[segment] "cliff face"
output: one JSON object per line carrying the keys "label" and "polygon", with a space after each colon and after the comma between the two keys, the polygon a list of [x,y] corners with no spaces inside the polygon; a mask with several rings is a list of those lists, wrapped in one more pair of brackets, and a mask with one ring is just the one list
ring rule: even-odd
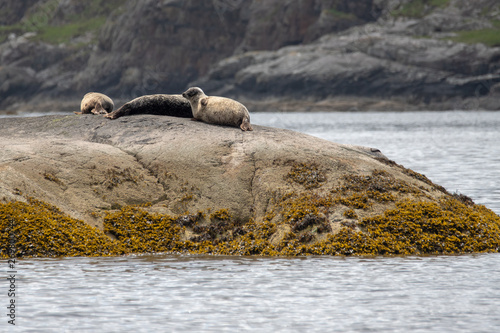
{"label": "cliff face", "polygon": [[202,2],[193,0],[147,1],[118,0],[83,3],[75,0],[15,1],[2,1],[0,13],[0,109],[15,110],[71,109],[77,107],[81,97],[88,91],[99,91],[107,94],[120,104],[140,95],[159,93],[178,93],[189,85],[198,84],[210,94],[223,94],[244,100],[250,105],[267,110],[288,108],[317,109],[414,108],[479,108],[496,109],[500,107],[497,84],[500,80],[500,43],[500,5],[494,0],[481,0],[471,4],[466,1],[382,0],[283,0],[261,1],[223,0]]}

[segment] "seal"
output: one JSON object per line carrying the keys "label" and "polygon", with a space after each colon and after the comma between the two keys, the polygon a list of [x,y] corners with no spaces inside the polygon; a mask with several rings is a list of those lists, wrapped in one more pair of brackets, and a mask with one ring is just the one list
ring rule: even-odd
{"label": "seal", "polygon": [[116,119],[122,116],[134,115],[137,114],[146,114],[163,115],[179,117],[191,118],[193,117],[190,104],[185,98],[180,95],[154,94],[156,95],[147,95],[136,98],[126,103],[116,110],[103,116],[110,119]]}
{"label": "seal", "polygon": [[191,87],[181,95],[190,102],[193,115],[195,119],[211,124],[226,125],[240,128],[244,131],[249,131],[253,130],[250,121],[249,113],[246,107],[242,104],[234,100],[228,98],[215,96],[208,96],[198,87]]}
{"label": "seal", "polygon": [[81,102],[81,107],[80,112],[73,112],[76,114],[106,114],[112,111],[114,107],[114,104],[111,98],[101,93],[94,92],[90,92],[85,94]]}

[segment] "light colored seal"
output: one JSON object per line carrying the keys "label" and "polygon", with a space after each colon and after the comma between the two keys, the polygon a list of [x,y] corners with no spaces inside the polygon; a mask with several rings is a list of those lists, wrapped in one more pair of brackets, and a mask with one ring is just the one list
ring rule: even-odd
{"label": "light colored seal", "polygon": [[156,95],[147,95],[136,98],[126,103],[118,109],[104,116],[107,118],[114,119],[124,116],[138,114],[149,114],[170,116],[191,118],[193,117],[190,104],[185,98],[179,95],[154,94]]}
{"label": "light colored seal", "polygon": [[246,107],[242,104],[234,100],[227,98],[215,96],[207,96],[199,87],[191,87],[181,95],[190,102],[193,115],[195,119],[208,123],[221,125],[225,125],[237,127],[244,131],[249,131],[253,130],[250,121],[249,113]]}
{"label": "light colored seal", "polygon": [[76,114],[106,114],[112,111],[114,107],[114,104],[111,98],[101,93],[91,92],[85,94],[81,102],[81,112],[73,112]]}

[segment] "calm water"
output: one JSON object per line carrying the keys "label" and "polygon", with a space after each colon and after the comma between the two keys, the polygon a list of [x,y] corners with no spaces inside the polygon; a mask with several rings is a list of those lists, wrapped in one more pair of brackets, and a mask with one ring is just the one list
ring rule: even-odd
{"label": "calm water", "polygon": [[19,283],[19,303],[17,328],[25,332],[304,332],[497,332],[500,328],[500,255],[479,255],[479,256],[387,258],[344,258],[318,257],[301,259],[291,258],[265,258],[162,256],[25,260],[18,266],[22,279]]}
{"label": "calm water", "polygon": [[[338,258],[330,257],[284,258],[212,257],[164,255],[105,258],[31,259],[16,262],[16,327],[7,324],[8,280],[0,284],[0,301],[4,303],[0,332],[324,332],[500,332],[500,254],[460,256],[375,258]],[[393,160],[425,175],[452,192],[458,191],[500,213],[500,113],[379,113],[252,114],[252,123],[289,128],[338,142],[376,147]],[[8,269],[6,261],[0,261],[5,276]]]}

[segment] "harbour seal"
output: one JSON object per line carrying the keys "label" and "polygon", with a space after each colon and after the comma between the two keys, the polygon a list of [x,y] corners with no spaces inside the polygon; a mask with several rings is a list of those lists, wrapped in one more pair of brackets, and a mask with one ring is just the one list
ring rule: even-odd
{"label": "harbour seal", "polygon": [[199,87],[191,87],[181,95],[190,102],[193,115],[195,119],[208,123],[238,127],[245,131],[249,131],[253,130],[250,121],[249,113],[246,107],[237,101],[227,98],[215,96],[207,96]]}
{"label": "harbour seal", "polygon": [[139,114],[146,114],[163,115],[180,117],[191,118],[193,117],[190,104],[185,98],[179,95],[154,94],[156,95],[147,95],[136,98],[126,103],[118,109],[104,116],[105,118],[114,119],[124,116]]}
{"label": "harbour seal", "polygon": [[114,107],[114,104],[111,98],[101,93],[91,92],[85,94],[81,102],[81,112],[73,112],[76,114],[106,114],[112,111]]}

